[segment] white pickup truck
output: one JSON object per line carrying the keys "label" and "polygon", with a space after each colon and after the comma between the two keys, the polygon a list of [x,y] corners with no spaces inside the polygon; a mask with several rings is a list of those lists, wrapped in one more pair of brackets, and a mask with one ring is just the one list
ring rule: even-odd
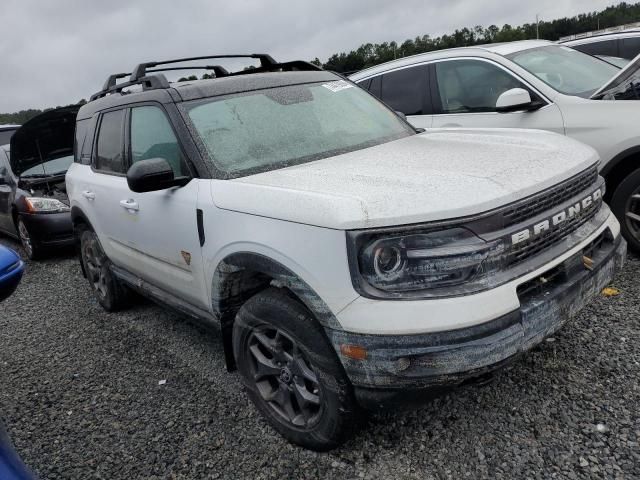
{"label": "white pickup truck", "polygon": [[[302,62],[279,64],[266,55],[256,55],[262,66],[233,75],[221,70],[215,79],[169,84],[164,77],[146,71],[172,62],[155,62],[137,66],[130,80],[119,84],[114,77],[78,112],[75,160],[66,177],[73,221],[81,246],[82,268],[99,303],[109,311],[125,307],[132,289],[219,329],[230,369],[237,368],[250,398],[272,426],[292,442],[317,450],[331,449],[349,436],[359,412],[403,403],[492,372],[544,340],[608,284],[625,259],[626,245],[617,220],[603,202],[604,182],[597,172],[598,156],[592,148],[554,133],[524,130],[445,130],[420,133],[371,95],[338,76]],[[124,95],[128,87],[143,85],[142,89]]]}

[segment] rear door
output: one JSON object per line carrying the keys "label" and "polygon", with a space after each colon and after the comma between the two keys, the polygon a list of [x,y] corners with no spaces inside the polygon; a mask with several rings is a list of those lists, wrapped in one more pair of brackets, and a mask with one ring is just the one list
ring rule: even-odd
{"label": "rear door", "polygon": [[[519,128],[542,129],[564,134],[563,118],[557,106],[545,98],[503,66],[485,59],[467,58],[438,61],[431,65],[431,89],[434,106],[433,127],[496,128]],[[528,91],[534,101],[542,102],[543,106],[537,110],[500,113],[496,111],[496,101],[501,94],[513,88],[522,88]]]}

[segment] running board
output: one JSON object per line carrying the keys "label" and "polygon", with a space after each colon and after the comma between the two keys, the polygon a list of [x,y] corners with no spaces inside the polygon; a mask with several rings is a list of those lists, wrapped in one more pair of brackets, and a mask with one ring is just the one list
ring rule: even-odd
{"label": "running board", "polygon": [[151,284],[121,268],[111,264],[110,269],[115,276],[133,290],[142,295],[162,305],[167,306],[197,321],[207,327],[212,327],[219,331],[220,329],[220,324],[217,318],[209,312],[194,306],[156,286]]}

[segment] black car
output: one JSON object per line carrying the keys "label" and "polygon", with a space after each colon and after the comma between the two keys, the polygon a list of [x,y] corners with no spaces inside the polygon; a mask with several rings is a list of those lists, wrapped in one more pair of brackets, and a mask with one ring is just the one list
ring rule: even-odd
{"label": "black car", "polygon": [[0,146],[0,232],[19,238],[29,259],[42,258],[51,248],[73,245],[74,241],[68,198],[66,193],[65,178],[66,171],[73,161],[73,143],[76,115],[79,107],[73,106],[48,111],[30,120],[14,132],[9,145]]}

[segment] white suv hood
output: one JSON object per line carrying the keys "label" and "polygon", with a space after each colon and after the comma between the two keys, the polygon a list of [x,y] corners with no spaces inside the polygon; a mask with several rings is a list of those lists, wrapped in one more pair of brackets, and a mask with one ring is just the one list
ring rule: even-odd
{"label": "white suv hood", "polygon": [[480,213],[512,202],[552,186],[578,173],[597,161],[597,153],[590,147],[557,134],[538,131],[510,129],[439,129],[369,148],[317,161],[228,181],[218,180],[212,182],[213,202],[220,208],[295,222],[337,229],[352,229],[399,225],[455,218]]}

